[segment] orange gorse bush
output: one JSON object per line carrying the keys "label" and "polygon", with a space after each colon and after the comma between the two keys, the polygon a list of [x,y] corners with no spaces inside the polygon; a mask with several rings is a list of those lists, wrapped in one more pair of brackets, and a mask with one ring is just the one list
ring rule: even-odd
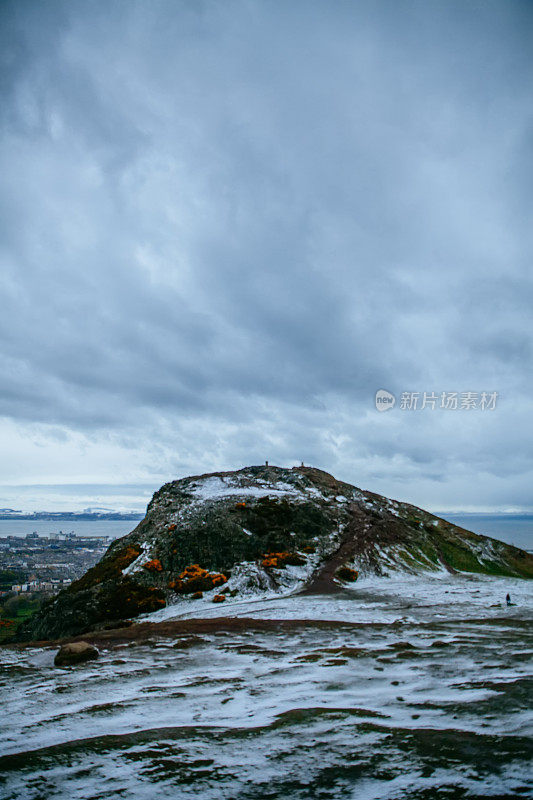
{"label": "orange gorse bush", "polygon": [[274,552],[263,554],[262,566],[265,568],[283,568],[287,565],[292,565],[297,566],[305,564],[305,558],[297,553],[285,551],[283,552]]}
{"label": "orange gorse bush", "polygon": [[119,569],[123,569],[127,567],[140,555],[141,551],[140,547],[134,546],[129,545],[117,555],[115,561],[116,565]]}
{"label": "orange gorse bush", "polygon": [[161,563],[159,559],[153,559],[143,564],[143,568],[151,572],[161,572],[163,568]]}
{"label": "orange gorse bush", "polygon": [[221,573],[211,573],[197,564],[193,564],[186,567],[179,575],[177,579],[170,582],[169,587],[178,593],[185,594],[208,591],[227,582],[227,577]]}

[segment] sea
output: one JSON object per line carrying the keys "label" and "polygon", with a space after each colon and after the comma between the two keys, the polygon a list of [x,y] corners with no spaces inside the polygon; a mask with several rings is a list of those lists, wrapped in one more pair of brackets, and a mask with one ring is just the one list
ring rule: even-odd
{"label": "sea", "polygon": [[40,520],[0,520],[0,537],[14,536],[23,537],[34,532],[41,536],[61,533],[65,534],[73,532],[78,536],[106,536],[112,539],[120,538],[133,530],[143,517],[139,515],[139,520],[107,520],[103,519],[91,520],[84,520],[64,518],[60,521]]}
{"label": "sea", "polygon": [[485,514],[481,513],[459,514],[449,513],[439,515],[456,525],[479,534],[485,535],[502,541],[528,551],[533,551],[533,514]]}

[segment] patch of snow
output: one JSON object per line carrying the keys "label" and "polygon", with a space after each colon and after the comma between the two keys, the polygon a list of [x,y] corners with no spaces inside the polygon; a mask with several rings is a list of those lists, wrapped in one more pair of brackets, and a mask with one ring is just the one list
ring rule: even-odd
{"label": "patch of snow", "polygon": [[303,493],[295,487],[283,482],[276,482],[272,484],[266,484],[264,488],[260,486],[244,486],[226,481],[219,477],[211,477],[189,486],[189,491],[197,498],[201,500],[215,499],[234,496],[238,497],[245,496],[259,497],[272,496],[284,496],[288,495],[297,496],[302,496]]}
{"label": "patch of snow", "polygon": [[[227,583],[203,593],[203,598],[195,600],[187,597],[178,597],[175,603],[168,604],[164,609],[139,616],[139,620],[159,621],[187,617],[219,616],[226,615],[226,608],[252,601],[260,601],[292,595],[301,589],[319,564],[320,555],[316,553],[307,555],[305,564],[298,566],[287,565],[284,569],[273,570],[274,579],[257,561],[243,562],[235,566]],[[224,610],[220,610],[221,604],[214,606],[212,601],[215,594],[237,590],[237,595],[233,597],[227,595],[223,604]]]}
{"label": "patch of snow", "polygon": [[148,542],[145,541],[140,545],[141,551],[139,555],[129,566],[122,570],[122,575],[124,576],[129,575],[140,570],[145,562],[148,555],[150,546]]}
{"label": "patch of snow", "polygon": [[[451,575],[446,572],[428,573],[424,576],[398,572],[388,577],[367,576],[361,575],[354,584],[345,584],[343,594],[327,596],[302,596],[294,593],[294,588],[258,592],[227,600],[222,606],[213,604],[208,600],[181,602],[138,619],[157,621],[162,619],[207,618],[224,616],[275,619],[317,619],[373,625],[399,623],[415,625],[417,631],[430,620],[451,618],[458,621],[482,617],[498,618],[504,613],[506,617],[530,617],[533,609],[533,589],[528,581],[489,576]],[[509,608],[505,604],[505,595],[509,591],[516,606]]]}
{"label": "patch of snow", "polygon": [[323,493],[315,487],[304,487],[306,488],[302,491],[306,492],[304,493],[310,495],[315,498],[320,499],[325,499]]}

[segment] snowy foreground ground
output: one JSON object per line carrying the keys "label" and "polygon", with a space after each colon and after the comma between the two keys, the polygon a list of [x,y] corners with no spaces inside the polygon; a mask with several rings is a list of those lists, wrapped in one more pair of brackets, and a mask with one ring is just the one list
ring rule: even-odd
{"label": "snowy foreground ground", "polygon": [[[358,800],[396,798],[511,798],[532,796],[531,623],[533,616],[533,581],[450,575],[426,578],[365,579],[341,594],[328,597],[273,597],[263,600],[229,601],[222,606],[183,603],[150,616],[150,620],[221,615],[284,620],[322,620],[322,628],[295,622],[293,629],[212,633],[123,645],[102,651],[99,661],[64,669],[53,668],[54,648],[0,649],[2,740],[0,747],[0,797],[21,800],[44,798],[217,798],[353,798]],[[507,591],[516,605],[504,605]]]}

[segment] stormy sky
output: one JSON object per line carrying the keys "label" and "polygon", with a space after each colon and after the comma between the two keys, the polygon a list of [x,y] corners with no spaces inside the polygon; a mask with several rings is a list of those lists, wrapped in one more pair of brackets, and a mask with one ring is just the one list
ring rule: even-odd
{"label": "stormy sky", "polygon": [[[0,271],[1,277],[0,504],[26,508],[105,504],[142,507],[152,490],[174,477],[265,462],[290,466],[303,460],[354,484],[432,509],[532,509],[532,286],[533,5],[513,0],[333,2],[306,0],[14,1],[1,3],[1,98]],[[420,409],[423,392],[498,392],[495,409]],[[396,406],[382,414],[373,400],[379,388],[396,394]],[[420,392],[418,409],[400,408],[402,392]]]}

